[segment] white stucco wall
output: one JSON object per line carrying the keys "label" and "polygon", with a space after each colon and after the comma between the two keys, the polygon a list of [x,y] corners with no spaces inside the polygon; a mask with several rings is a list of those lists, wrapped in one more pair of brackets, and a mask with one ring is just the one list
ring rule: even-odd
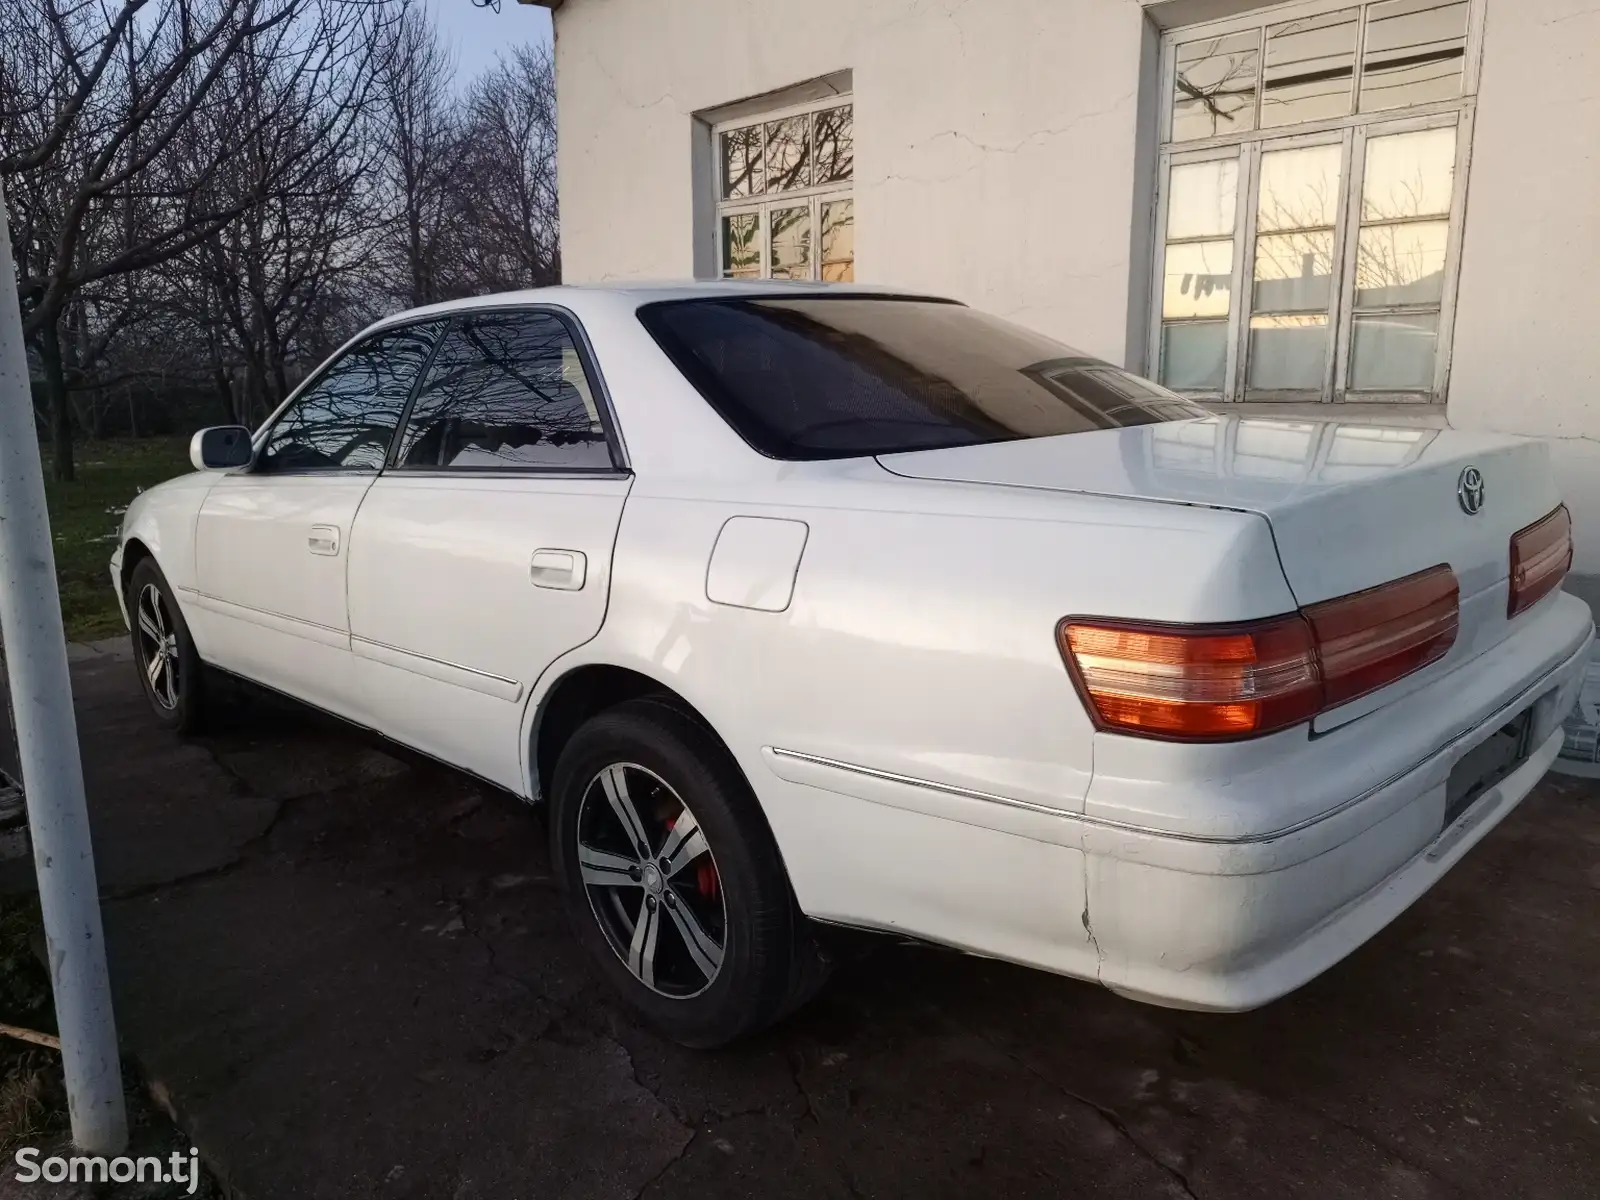
{"label": "white stucco wall", "polygon": [[1564,492],[1574,512],[1578,572],[1600,576],[1600,10],[1592,0],[1491,0],[1487,8],[1481,81],[1474,136],[1448,410],[1451,425],[1533,434],[1549,438]]}
{"label": "white stucco wall", "polygon": [[[858,280],[938,291],[1015,319],[1112,361],[1139,363],[1143,324],[1154,116],[1140,111],[1141,56],[1153,45],[1138,0],[694,0],[568,0],[556,14],[563,268],[569,282],[693,275],[696,237],[710,239],[709,219],[696,226],[696,143],[694,114],[847,69],[854,75]],[[1600,128],[1600,12],[1591,0],[1488,0],[1448,410],[1450,424],[1548,436],[1577,527],[1579,570],[1600,602]],[[1152,9],[1179,23],[1254,7],[1248,0],[1171,0]]]}
{"label": "white stucco wall", "polygon": [[854,73],[857,279],[937,291],[1026,323],[1097,355],[1123,362],[1128,338],[1131,231],[1141,205],[1135,204],[1137,101],[1143,21],[1140,5],[1124,0],[822,0],[784,5],[768,0],[571,0],[556,13],[563,273],[568,282],[691,276],[694,268],[693,114],[846,69]]}

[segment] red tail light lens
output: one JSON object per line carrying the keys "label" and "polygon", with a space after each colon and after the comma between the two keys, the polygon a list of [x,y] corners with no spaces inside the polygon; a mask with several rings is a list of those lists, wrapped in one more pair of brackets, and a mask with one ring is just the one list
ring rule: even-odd
{"label": "red tail light lens", "polygon": [[1058,628],[1059,645],[1082,697],[1099,727],[1165,740],[1207,741],[1243,739],[1286,728],[1393,682],[1441,658],[1455,641],[1459,618],[1458,584],[1450,567],[1442,565],[1383,586],[1320,604],[1287,616],[1236,626],[1182,626],[1068,618]]}
{"label": "red tail light lens", "polygon": [[1324,690],[1323,708],[1330,708],[1379,689],[1443,657],[1456,640],[1459,622],[1459,585],[1450,567],[1442,565],[1379,587],[1312,606],[1303,611],[1316,640]]}
{"label": "red tail light lens", "polygon": [[1562,504],[1541,520],[1515,533],[1510,541],[1510,585],[1507,617],[1514,617],[1560,586],[1572,562],[1573,548],[1570,514]]}

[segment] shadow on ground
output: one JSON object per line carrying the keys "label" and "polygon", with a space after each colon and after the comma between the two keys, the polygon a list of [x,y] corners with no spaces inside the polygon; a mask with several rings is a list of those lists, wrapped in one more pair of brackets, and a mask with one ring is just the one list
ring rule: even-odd
{"label": "shadow on ground", "polygon": [[1248,1016],[1199,1016],[1134,1005],[1089,985],[939,951],[863,939],[819,998],[780,1029],[720,1055],[681,1051],[634,1025],[591,978],[559,916],[538,816],[514,800],[435,766],[402,763],[291,709],[246,703],[217,736],[182,744],[147,721],[130,664],[91,657],[74,670],[123,1036],[223,1181],[247,1197],[923,1197],[958,1196],[1304,1197],[1571,1196],[1591,1194],[1600,1162],[1600,789],[1552,778],[1428,897],[1345,963],[1293,997]]}

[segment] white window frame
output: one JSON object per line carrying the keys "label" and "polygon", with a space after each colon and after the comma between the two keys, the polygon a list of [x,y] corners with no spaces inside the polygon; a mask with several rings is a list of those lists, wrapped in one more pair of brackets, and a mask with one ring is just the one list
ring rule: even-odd
{"label": "white window frame", "polygon": [[[1358,24],[1352,84],[1352,108],[1359,99],[1369,9],[1382,0],[1304,0],[1255,10],[1249,14],[1170,30],[1161,37],[1159,157],[1152,238],[1153,276],[1146,360],[1151,378],[1160,378],[1169,182],[1173,165],[1236,158],[1239,168],[1227,347],[1222,390],[1187,393],[1202,400],[1222,402],[1444,403],[1447,396],[1486,0],[1469,0],[1461,95],[1454,99],[1264,129],[1259,127],[1269,25],[1355,8],[1363,10]],[[1371,137],[1451,126],[1456,127],[1456,155],[1432,384],[1427,392],[1349,391],[1347,385],[1353,330],[1354,281],[1366,144]],[[1330,305],[1328,351],[1321,391],[1250,391],[1246,385],[1248,344],[1253,298],[1256,212],[1260,157],[1264,151],[1327,144],[1342,145],[1341,192],[1333,252],[1338,292]],[[1257,127],[1249,131],[1172,143],[1171,131],[1178,45],[1258,29]]]}
{"label": "white window frame", "polygon": [[[770,210],[808,205],[812,235],[809,279],[821,279],[821,205],[829,202],[855,199],[853,166],[850,180],[724,200],[724,162],[721,139],[723,132],[755,125],[761,129],[760,155],[764,170],[767,148],[767,123],[846,106],[852,109],[852,139],[854,135],[854,94],[846,92],[812,100],[751,113],[712,124],[713,194],[716,198],[713,237],[716,278],[736,278],[724,273],[723,226],[725,217],[753,213],[759,215],[760,279],[771,279]],[[816,163],[816,147],[809,147],[812,163]]]}

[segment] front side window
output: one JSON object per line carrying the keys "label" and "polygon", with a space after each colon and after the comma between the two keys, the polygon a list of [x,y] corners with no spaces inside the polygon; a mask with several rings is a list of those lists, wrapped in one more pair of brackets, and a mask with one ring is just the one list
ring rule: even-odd
{"label": "front side window", "polygon": [[717,243],[720,274],[725,278],[822,280],[833,283],[854,280],[853,105],[836,98],[762,121],[747,118],[717,128]]}
{"label": "front side window", "polygon": [[668,301],[643,306],[638,315],[653,337],[700,393],[753,448],[771,457],[792,461],[851,457],[1050,436],[1205,416],[1204,410],[1113,365],[1092,359],[1039,334],[950,302],[837,295],[789,299]]}
{"label": "front side window", "polygon": [[281,472],[332,470],[378,471],[383,466],[411,390],[444,323],[430,322],[382,332],[362,341],[329,366],[280,416],[269,432],[257,458],[257,470]]}
{"label": "front side window", "polygon": [[1467,54],[1471,0],[1389,0],[1341,5],[1314,0],[1264,23],[1241,18],[1168,34],[1164,49],[1168,86],[1160,170],[1160,232],[1149,357],[1161,382],[1185,394],[1221,400],[1442,400],[1447,375],[1453,298],[1449,284],[1459,253],[1465,149],[1470,137],[1475,82]]}
{"label": "front side window", "polygon": [[613,464],[595,396],[573,338],[564,322],[552,313],[506,311],[469,314],[458,318],[439,346],[411,411],[396,461],[400,468],[496,469],[611,469]]}

